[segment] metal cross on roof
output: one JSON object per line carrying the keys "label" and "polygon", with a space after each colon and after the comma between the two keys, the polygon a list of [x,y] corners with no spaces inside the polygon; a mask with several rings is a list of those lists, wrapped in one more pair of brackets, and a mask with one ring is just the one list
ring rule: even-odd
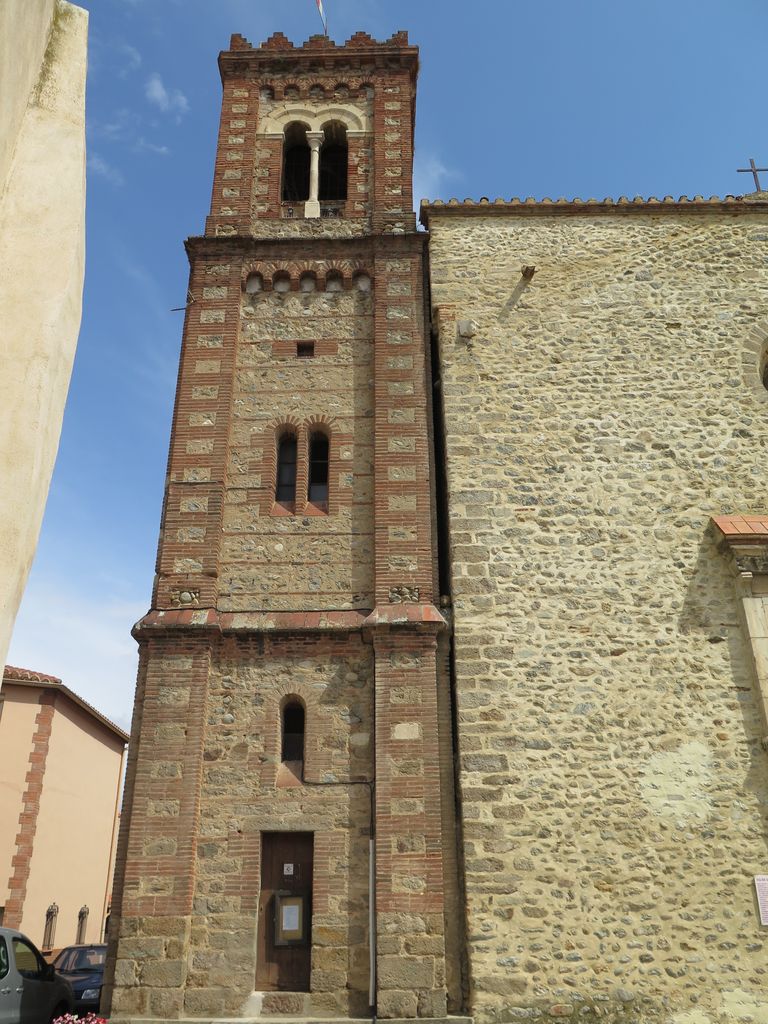
{"label": "metal cross on roof", "polygon": [[750,168],[737,169],[737,173],[752,173],[755,184],[755,189],[758,193],[762,191],[758,174],[758,172],[764,172],[768,171],[768,168],[760,168],[756,167],[754,159],[750,157]]}

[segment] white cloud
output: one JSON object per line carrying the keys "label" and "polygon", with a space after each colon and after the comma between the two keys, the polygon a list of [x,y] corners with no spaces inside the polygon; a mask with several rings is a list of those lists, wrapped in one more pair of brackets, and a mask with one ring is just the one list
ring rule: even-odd
{"label": "white cloud", "polygon": [[137,70],[142,66],[142,57],[139,51],[134,47],[126,43],[120,45],[119,50],[124,59],[124,63],[119,72],[120,78],[125,78],[128,74]]}
{"label": "white cloud", "polygon": [[93,598],[75,593],[68,587],[39,581],[32,574],[16,622],[8,657],[9,664],[56,676],[79,695],[128,732],[130,726],[137,667],[137,646],[130,634],[131,626],[146,612],[146,602],[116,598],[97,593]]}
{"label": "white cloud", "polygon": [[[89,132],[92,139],[109,144],[114,143],[124,144],[131,147],[134,152],[149,152],[164,156],[169,155],[171,151],[167,145],[157,144],[145,138],[142,132],[147,129],[146,122],[138,112],[125,108],[119,108],[111,113],[108,119],[103,121],[94,120],[89,123]],[[95,168],[99,173],[103,168]]]}
{"label": "white cloud", "polygon": [[158,107],[162,112],[175,114],[178,121],[190,109],[186,96],[178,89],[167,89],[158,73],[154,73],[149,76],[145,85],[145,94],[150,103]]}
{"label": "white cloud", "polygon": [[166,156],[170,154],[170,150],[168,146],[155,144],[141,137],[137,141],[135,148],[137,152],[145,151],[160,155]]}
{"label": "white cloud", "polygon": [[125,183],[124,178],[120,171],[97,154],[93,154],[88,157],[87,164],[89,170],[94,174],[103,178],[114,186],[120,187]]}
{"label": "white cloud", "polygon": [[438,198],[448,198],[440,194],[445,179],[458,178],[459,174],[444,165],[440,158],[433,154],[417,152],[414,155],[413,182],[413,189],[414,207],[418,212],[420,200],[423,198],[432,200]]}
{"label": "white cloud", "polygon": [[93,120],[89,122],[89,131],[94,138],[102,138],[112,142],[129,141],[136,137],[143,120],[138,113],[127,108],[120,108],[112,112],[108,120],[104,121]]}

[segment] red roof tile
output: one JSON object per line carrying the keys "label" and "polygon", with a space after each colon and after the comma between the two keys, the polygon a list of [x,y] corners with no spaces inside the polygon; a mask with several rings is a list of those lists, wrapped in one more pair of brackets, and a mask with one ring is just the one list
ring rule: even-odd
{"label": "red roof tile", "polygon": [[740,540],[748,542],[768,541],[768,515],[749,515],[734,514],[734,515],[713,517],[712,522],[722,535],[730,540]]}
{"label": "red roof tile", "polygon": [[4,669],[3,677],[12,680],[17,680],[34,682],[61,684],[61,679],[53,676],[27,669],[6,665]]}
{"label": "red roof tile", "polygon": [[126,743],[129,738],[128,734],[89,703],[61,682],[61,678],[27,669],[6,665],[3,672],[3,681],[23,686],[40,686],[49,689],[54,689],[66,695],[70,700],[104,725]]}

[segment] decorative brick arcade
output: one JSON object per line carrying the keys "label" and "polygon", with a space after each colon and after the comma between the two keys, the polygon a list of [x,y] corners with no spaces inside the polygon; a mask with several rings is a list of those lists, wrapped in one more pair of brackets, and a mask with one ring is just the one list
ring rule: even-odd
{"label": "decorative brick arcade", "polygon": [[[118,860],[106,1008],[114,1019],[250,1017],[274,1013],[344,1017],[433,1018],[461,1008],[451,731],[444,618],[438,609],[424,279],[425,235],[416,233],[411,186],[417,51],[401,32],[382,44],[359,32],[342,47],[319,35],[297,48],[278,33],[257,49],[237,34],[219,59],[224,93],[211,207],[204,236],[189,239],[190,280],[152,610],[136,626],[140,665]],[[311,834],[311,889],[301,887],[299,860],[277,859],[281,883],[270,896],[264,843],[290,843],[291,833]],[[289,711],[304,722],[302,759],[284,752]],[[279,900],[293,901],[280,919]]]}

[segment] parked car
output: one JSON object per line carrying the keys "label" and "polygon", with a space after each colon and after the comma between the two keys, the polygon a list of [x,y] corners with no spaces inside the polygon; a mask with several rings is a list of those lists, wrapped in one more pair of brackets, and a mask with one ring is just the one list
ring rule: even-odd
{"label": "parked car", "polygon": [[73,992],[69,982],[58,976],[53,966],[46,963],[38,949],[21,933],[16,930],[0,927],[0,1024],[49,1024],[55,1017],[73,1010],[75,1003]]}
{"label": "parked car", "polygon": [[53,962],[56,972],[70,983],[74,994],[75,1012],[84,1014],[90,1011],[98,1012],[102,988],[107,946],[103,944],[85,944],[64,947]]}

